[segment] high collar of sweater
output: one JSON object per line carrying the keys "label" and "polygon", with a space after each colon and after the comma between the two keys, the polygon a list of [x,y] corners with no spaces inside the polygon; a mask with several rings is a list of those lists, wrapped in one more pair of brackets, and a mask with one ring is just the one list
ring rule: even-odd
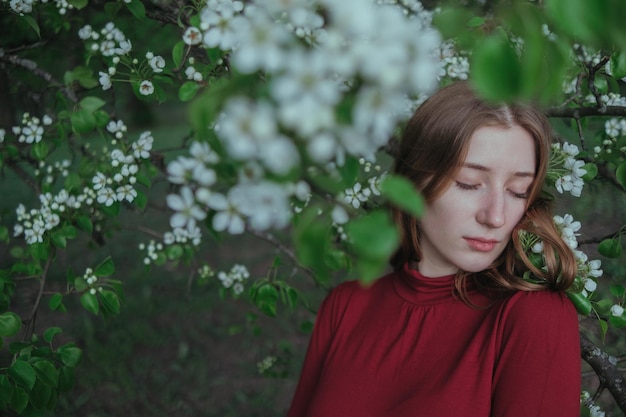
{"label": "high collar of sweater", "polygon": [[428,305],[456,301],[460,301],[454,290],[454,285],[455,275],[450,275],[439,277],[427,277],[423,275],[415,269],[410,268],[409,264],[405,264],[402,270],[397,272],[398,278],[395,284],[395,288],[399,295],[407,301],[415,304]]}

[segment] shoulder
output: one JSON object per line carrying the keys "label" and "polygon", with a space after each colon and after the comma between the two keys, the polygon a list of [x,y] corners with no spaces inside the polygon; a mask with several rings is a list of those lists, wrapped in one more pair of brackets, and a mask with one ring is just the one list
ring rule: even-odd
{"label": "shoulder", "polygon": [[503,304],[503,312],[511,319],[538,321],[539,320],[543,321],[553,319],[561,320],[566,318],[577,320],[577,315],[574,307],[572,303],[564,293],[543,290],[541,291],[518,291],[505,300]]}
{"label": "shoulder", "polygon": [[318,312],[318,318],[329,319],[334,322],[341,320],[344,316],[358,314],[368,308],[373,303],[381,301],[389,291],[393,291],[393,280],[394,274],[392,273],[378,279],[372,283],[366,284],[356,280],[343,282],[331,290],[329,294],[323,302]]}
{"label": "shoulder", "polygon": [[500,335],[503,339],[511,338],[520,339],[530,339],[559,341],[563,343],[574,343],[577,347],[578,333],[578,316],[572,303],[564,293],[548,291],[519,291],[502,302],[499,313],[500,317],[499,323]]}

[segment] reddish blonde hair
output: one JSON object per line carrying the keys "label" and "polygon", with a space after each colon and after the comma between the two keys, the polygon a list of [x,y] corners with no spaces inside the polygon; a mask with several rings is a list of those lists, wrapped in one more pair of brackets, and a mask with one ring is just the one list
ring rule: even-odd
{"label": "reddish blonde hair", "polygon": [[[421,105],[409,121],[402,136],[394,167],[394,173],[405,177],[414,183],[428,202],[433,201],[445,191],[456,176],[467,154],[470,139],[476,130],[484,126],[521,127],[531,134],[535,142],[536,171],[534,181],[530,188],[526,213],[512,232],[511,240],[501,255],[484,271],[477,273],[458,271],[454,285],[461,296],[467,303],[467,280],[472,278],[476,285],[481,289],[512,291],[519,290],[532,291],[544,289],[563,291],[571,285],[577,273],[577,264],[573,253],[563,240],[555,226],[549,201],[542,195],[542,189],[548,166],[552,140],[552,130],[545,115],[534,106],[522,103],[504,104],[493,104],[478,97],[467,82],[457,82],[441,89]],[[421,260],[419,221],[415,218],[394,206],[393,215],[401,235],[400,247],[390,261],[395,270],[401,269],[405,263]],[[543,241],[547,271],[536,268],[525,254],[518,237],[523,230],[533,233]],[[530,270],[537,282],[530,282],[522,278],[523,273]]]}

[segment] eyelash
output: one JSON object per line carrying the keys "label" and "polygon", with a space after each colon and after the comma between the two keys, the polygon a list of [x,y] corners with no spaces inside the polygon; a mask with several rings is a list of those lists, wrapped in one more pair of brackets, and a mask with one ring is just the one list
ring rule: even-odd
{"label": "eyelash", "polygon": [[[476,185],[468,184],[457,181],[456,182],[456,186],[463,190],[476,190],[481,186],[477,184]],[[511,191],[512,195],[517,198],[524,199],[528,199],[528,193],[516,193]]]}

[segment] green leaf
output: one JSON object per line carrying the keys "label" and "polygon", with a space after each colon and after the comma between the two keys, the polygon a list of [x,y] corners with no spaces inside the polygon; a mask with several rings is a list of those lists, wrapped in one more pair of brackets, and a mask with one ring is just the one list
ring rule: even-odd
{"label": "green leaf", "polygon": [[62,329],[59,327],[51,327],[47,329],[46,330],[43,335],[44,341],[48,343],[51,343],[54,337],[57,335],[62,333]]}
{"label": "green leaf", "polygon": [[58,381],[59,375],[58,371],[55,367],[50,361],[45,360],[41,360],[34,363],[33,367],[37,373],[38,378],[46,385],[50,387],[55,387],[58,385]]}
{"label": "green leaf", "polygon": [[61,231],[54,231],[51,235],[51,240],[53,244],[55,247],[64,249],[67,245],[67,241],[65,236],[64,235]]}
{"label": "green leaf", "polygon": [[391,220],[388,212],[381,210],[376,210],[351,221],[345,225],[345,230],[351,242],[351,247],[355,252],[357,258],[355,261],[355,268],[359,275],[359,279],[364,282],[370,282],[379,277],[384,270],[390,257],[396,249],[399,243],[399,234],[395,225]]}
{"label": "green leaf", "polygon": [[92,113],[104,106],[107,102],[97,97],[89,96],[82,99],[79,104],[80,108],[88,112]]}
{"label": "green leaf", "polygon": [[100,292],[100,300],[102,304],[103,310],[105,310],[109,313],[117,316],[120,312],[120,302],[119,298],[115,292],[110,290],[104,290]]}
{"label": "green leaf", "polygon": [[6,312],[1,314],[0,315],[0,337],[9,337],[13,336],[18,333],[21,327],[22,323],[20,317],[16,314],[12,312]]}
{"label": "green leaf", "polygon": [[618,328],[622,328],[626,327],[626,318],[622,316],[618,317],[612,315],[610,316],[609,317],[609,322],[613,327]]}
{"label": "green leaf", "polygon": [[28,405],[29,397],[27,393],[23,388],[18,386],[14,388],[11,396],[10,403],[11,408],[18,413],[22,413],[27,406]]}
{"label": "green leaf", "polygon": [[519,59],[515,51],[508,40],[503,35],[492,35],[486,39],[476,47],[472,56],[471,68],[473,69],[471,73],[471,81],[485,99],[495,101],[505,101],[513,99],[519,96],[522,91],[522,84],[521,69]]}
{"label": "green leaf", "polygon": [[611,56],[610,64],[611,72],[614,78],[619,79],[626,77],[626,53],[623,51],[615,53]]}
{"label": "green leaf", "polygon": [[616,172],[616,178],[618,182],[622,185],[622,187],[626,189],[626,161],[624,162],[623,162],[617,167]]}
{"label": "green leaf", "polygon": [[62,306],[62,302],[63,298],[62,294],[58,293],[52,295],[49,301],[48,305],[51,310],[54,311],[58,309]]}
{"label": "green leaf", "polygon": [[145,193],[141,192],[142,191],[137,191],[137,196],[133,201],[140,210],[142,210],[146,208],[148,202],[148,198]]}
{"label": "green leaf", "polygon": [[124,2],[126,3],[125,4],[134,16],[140,20],[144,20],[146,12],[143,3],[139,0],[133,0],[129,3]]}
{"label": "green leaf", "polygon": [[586,174],[581,178],[586,182],[593,180],[597,175],[598,173],[598,169],[596,164],[592,163],[586,163],[583,167],[584,170],[586,170]]}
{"label": "green leaf", "polygon": [[17,383],[30,390],[32,389],[35,383],[36,379],[36,372],[30,363],[20,359],[17,359],[9,368],[7,372],[10,378],[14,380]]}
{"label": "green leaf", "polygon": [[98,277],[103,277],[112,275],[115,271],[114,263],[113,262],[111,258],[109,257],[96,267],[94,271],[94,275]]}
{"label": "green leaf", "polygon": [[414,184],[405,178],[398,176],[388,175],[384,180],[380,186],[381,194],[387,198],[391,202],[408,213],[416,217],[420,217],[423,213],[424,203]]}
{"label": "green leaf", "polygon": [[104,128],[108,123],[110,121],[110,117],[108,113],[104,110],[100,109],[101,110],[96,110],[93,114],[96,122],[96,126],[100,128]]}
{"label": "green leaf", "polygon": [[98,315],[99,309],[99,305],[97,295],[86,292],[81,295],[80,300],[83,307],[88,311],[89,311],[95,315]]}
{"label": "green leaf", "polygon": [[73,388],[75,379],[73,367],[65,366],[59,369],[59,384],[58,386],[59,392],[65,392],[70,390]]}
{"label": "green leaf", "polygon": [[547,15],[556,23],[554,24],[571,37],[584,43],[595,43],[599,41],[600,32],[606,31],[607,25],[605,20],[607,1],[569,0],[546,0],[545,3]]}
{"label": "green leaf", "polygon": [[622,285],[611,285],[610,287],[610,291],[612,295],[618,298],[619,298],[623,297],[626,293],[626,288]]}
{"label": "green leaf", "polygon": [[440,13],[436,13],[433,17],[433,23],[439,30],[446,39],[453,38],[461,34],[466,31],[466,26],[472,18],[471,12],[465,8],[457,8],[445,7]]}
{"label": "green leaf", "polygon": [[356,250],[357,254],[366,259],[382,259],[387,260],[396,249],[399,242],[399,234],[388,213],[384,210],[375,210],[359,218],[352,220],[345,225],[345,229],[352,243],[352,247]]}
{"label": "green leaf", "polygon": [[82,355],[81,349],[72,344],[67,344],[60,347],[57,351],[60,357],[62,362],[68,367],[73,368],[80,362]]}
{"label": "green leaf", "polygon": [[479,27],[484,25],[485,23],[485,18],[481,16],[474,16],[467,22],[467,26],[470,27]]}
{"label": "green leaf", "polygon": [[323,282],[328,278],[330,272],[326,264],[319,259],[324,259],[330,245],[330,224],[326,221],[321,221],[317,214],[318,207],[308,206],[297,220],[293,236],[296,255],[301,264],[310,268],[314,271],[317,279]]}
{"label": "green leaf", "polygon": [[604,320],[598,320],[600,328],[601,328],[601,336],[603,343],[605,340],[605,338],[608,331],[608,323]]}
{"label": "green leaf", "polygon": [[65,178],[64,185],[68,192],[82,190],[83,185],[82,184],[82,180],[79,174],[74,172],[68,173],[68,176]]}
{"label": "green leaf", "polygon": [[70,4],[76,8],[78,10],[79,10],[87,6],[88,2],[88,0],[67,0],[69,4]]}
{"label": "green leaf", "polygon": [[581,293],[573,293],[570,292],[566,293],[568,297],[573,303],[578,313],[586,317],[592,310],[592,306],[591,301],[587,298]]}
{"label": "green leaf", "polygon": [[45,141],[40,141],[40,142],[33,144],[31,148],[32,156],[33,154],[34,158],[40,161],[44,160],[48,155],[49,150],[48,146]]}
{"label": "green leaf", "polygon": [[260,286],[256,291],[254,299],[259,309],[267,315],[272,317],[276,317],[276,305],[279,298],[279,294],[275,287],[272,284],[266,283]]}
{"label": "green leaf", "polygon": [[202,87],[198,82],[192,81],[187,81],[179,87],[178,95],[179,99],[184,102],[189,101],[195,97],[197,93]]}
{"label": "green leaf", "polygon": [[601,242],[598,246],[598,252],[602,255],[608,258],[616,258],[620,256],[622,252],[622,249],[620,240],[615,238],[610,239],[606,239]]}
{"label": "green leaf", "polygon": [[20,17],[36,32],[36,33],[39,38],[41,38],[40,30],[39,26],[37,22],[31,15],[25,14]]}
{"label": "green leaf", "polygon": [[97,87],[99,84],[97,80],[93,76],[93,70],[83,66],[79,66],[70,71],[67,71],[64,75],[64,82],[67,86],[76,80],[79,84],[79,85],[87,89],[91,89]]}
{"label": "green leaf", "polygon": [[72,126],[73,130],[78,133],[87,133],[95,129],[96,121],[93,113],[85,110],[81,110],[76,112],[71,113],[70,119]]}
{"label": "green leaf", "polygon": [[81,229],[89,233],[93,233],[93,224],[91,220],[88,216],[81,216],[77,218],[76,223],[80,229]]}
{"label": "green leaf", "polygon": [[26,412],[24,417],[44,417],[44,413],[42,412],[50,400],[52,393],[51,387],[40,379],[38,379],[35,384],[30,394],[30,400],[31,412]]}
{"label": "green leaf", "polygon": [[172,52],[172,57],[174,65],[177,68],[181,67],[183,61],[184,55],[185,45],[184,41],[181,40],[174,45]]}

